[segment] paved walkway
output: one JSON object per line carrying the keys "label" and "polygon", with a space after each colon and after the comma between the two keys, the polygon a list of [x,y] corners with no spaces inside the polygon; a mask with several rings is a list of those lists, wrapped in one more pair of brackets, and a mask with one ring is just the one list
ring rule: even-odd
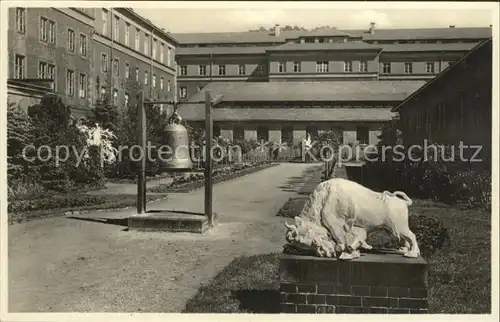
{"label": "paved walkway", "polygon": [[[218,213],[219,225],[204,235],[157,233],[126,232],[122,226],[62,218],[43,219],[14,225],[9,228],[9,312],[73,312],[179,312],[184,308],[186,301],[194,295],[201,284],[208,282],[233,259],[240,256],[282,251],[285,220],[275,216],[280,207],[299,190],[305,179],[300,179],[304,172],[318,165],[283,164],[246,176],[214,185],[214,211]],[[161,209],[203,211],[203,189],[184,194],[172,194],[169,201],[148,204],[148,209]],[[118,217],[133,214],[131,210],[112,213]]]}

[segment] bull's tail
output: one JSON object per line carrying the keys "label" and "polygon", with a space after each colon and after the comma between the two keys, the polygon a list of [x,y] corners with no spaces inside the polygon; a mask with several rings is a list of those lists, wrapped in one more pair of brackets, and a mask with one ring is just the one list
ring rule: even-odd
{"label": "bull's tail", "polygon": [[399,196],[404,200],[407,205],[408,206],[412,205],[412,200],[403,192],[399,191],[395,191],[394,194],[394,195]]}
{"label": "bull's tail", "polygon": [[412,201],[405,193],[400,191],[396,191],[393,193],[392,193],[388,191],[383,191],[380,196],[380,199],[385,202],[387,197],[388,196],[393,197],[398,196],[402,198],[402,199],[407,205],[408,206],[412,205]]}

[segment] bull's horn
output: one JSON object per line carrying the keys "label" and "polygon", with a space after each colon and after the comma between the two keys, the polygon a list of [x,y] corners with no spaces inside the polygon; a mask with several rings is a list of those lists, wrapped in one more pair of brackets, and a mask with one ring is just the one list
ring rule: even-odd
{"label": "bull's horn", "polygon": [[296,227],[293,225],[288,224],[285,220],[285,226],[289,229],[293,229]]}

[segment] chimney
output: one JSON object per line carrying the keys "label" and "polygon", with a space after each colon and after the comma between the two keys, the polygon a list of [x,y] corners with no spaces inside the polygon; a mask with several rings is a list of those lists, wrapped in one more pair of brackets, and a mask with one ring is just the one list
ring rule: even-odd
{"label": "chimney", "polygon": [[280,25],[278,24],[276,24],[274,29],[274,33],[276,37],[279,37],[280,35]]}
{"label": "chimney", "polygon": [[489,27],[492,28],[492,25],[490,23]]}
{"label": "chimney", "polygon": [[450,25],[449,28],[455,28],[455,25]]}
{"label": "chimney", "polygon": [[369,31],[372,36],[375,32],[375,24],[376,26],[375,22],[371,22],[370,25]]}

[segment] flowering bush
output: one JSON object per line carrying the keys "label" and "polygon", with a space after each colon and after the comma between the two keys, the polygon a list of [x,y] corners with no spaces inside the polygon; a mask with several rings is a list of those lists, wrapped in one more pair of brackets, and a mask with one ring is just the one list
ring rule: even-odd
{"label": "flowering bush", "polygon": [[86,125],[81,125],[77,126],[78,130],[83,134],[86,141],[86,145],[83,156],[83,161],[88,161],[90,156],[89,153],[89,147],[97,147],[105,161],[109,164],[116,162],[116,155],[117,149],[113,145],[113,141],[117,138],[111,130],[100,127],[96,122],[94,127],[90,127]]}

